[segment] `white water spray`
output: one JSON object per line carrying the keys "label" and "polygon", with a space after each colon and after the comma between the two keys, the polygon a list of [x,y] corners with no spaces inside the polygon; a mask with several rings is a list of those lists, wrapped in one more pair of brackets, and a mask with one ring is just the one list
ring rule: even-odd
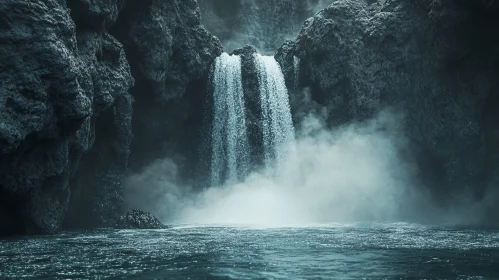
{"label": "white water spray", "polygon": [[213,82],[214,87],[212,141],[211,182],[212,186],[220,185],[226,182],[235,182],[247,173],[249,161],[248,150],[248,140],[245,117],[245,109],[242,83],[241,60],[239,56],[223,53],[220,57],[216,58]]}
{"label": "white water spray", "polygon": [[285,84],[285,80],[279,65],[273,56],[262,56],[256,53],[254,57],[259,79],[260,91],[260,97],[262,113],[263,147],[266,165],[269,166],[275,162],[279,165],[289,153],[293,147],[294,139],[294,130],[289,102],[288,92]]}

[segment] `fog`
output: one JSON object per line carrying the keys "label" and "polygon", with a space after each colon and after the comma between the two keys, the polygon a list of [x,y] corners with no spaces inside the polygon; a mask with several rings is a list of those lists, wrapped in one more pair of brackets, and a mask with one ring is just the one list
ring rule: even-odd
{"label": "fog", "polygon": [[321,119],[312,115],[307,115],[299,127],[293,153],[281,164],[274,168],[264,168],[252,174],[244,181],[236,184],[199,190],[177,183],[177,166],[169,159],[158,160],[140,173],[131,176],[125,181],[128,207],[144,209],[153,213],[166,223],[209,224],[238,224],[279,226],[339,222],[372,221],[410,221],[434,223],[461,224],[479,220],[483,209],[490,206],[486,200],[477,204],[466,195],[459,196],[453,206],[437,207],[424,186],[419,185],[417,169],[411,158],[401,125],[403,117],[391,111],[384,111],[375,118],[361,123],[354,123],[331,130],[325,128]]}
{"label": "fog", "polygon": [[285,1],[281,0],[277,1],[267,0],[263,1],[251,0],[237,0],[229,2],[218,0],[200,0],[201,14],[202,23],[206,28],[220,39],[225,51],[229,53],[248,44],[256,47],[260,54],[271,55],[283,44],[286,39],[295,39],[299,32],[305,20],[318,12],[333,2],[333,0],[321,0]]}

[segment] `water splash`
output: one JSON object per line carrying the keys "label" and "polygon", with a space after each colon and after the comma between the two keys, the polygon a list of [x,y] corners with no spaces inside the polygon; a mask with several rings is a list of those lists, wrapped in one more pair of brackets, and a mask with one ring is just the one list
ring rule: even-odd
{"label": "water splash", "polygon": [[245,109],[242,82],[241,59],[238,55],[230,55],[224,53],[216,59],[213,82],[214,87],[212,140],[211,183],[213,187],[221,184],[234,182],[246,175],[249,163],[248,146],[248,140],[245,116]]}
{"label": "water splash", "polygon": [[263,56],[255,53],[254,57],[259,79],[262,114],[262,125],[265,163],[268,167],[275,162],[278,166],[290,152],[294,143],[294,130],[289,102],[288,92],[285,84],[285,80],[281,68],[273,56]]}

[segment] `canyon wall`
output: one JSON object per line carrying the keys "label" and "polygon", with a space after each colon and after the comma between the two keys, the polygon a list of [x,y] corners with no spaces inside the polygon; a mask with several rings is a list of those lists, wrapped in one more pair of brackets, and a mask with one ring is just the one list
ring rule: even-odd
{"label": "canyon wall", "polygon": [[292,93],[294,112],[304,114],[303,107],[319,108],[330,126],[335,127],[349,122],[364,120],[387,108],[396,111],[411,146],[408,156],[417,162],[419,185],[431,189],[442,203],[464,193],[480,200],[491,189],[498,187],[497,175],[499,171],[497,142],[499,129],[499,12],[495,1],[425,1],[395,0],[371,1],[339,0],[306,21],[296,40],[287,41],[275,55],[282,65],[290,87],[296,82],[293,73],[293,56],[300,58],[300,89]]}
{"label": "canyon wall", "polygon": [[[0,235],[54,233],[64,228],[85,228],[111,225],[124,211],[123,182],[128,173],[142,170],[156,160],[167,157],[175,161],[182,183],[193,185],[207,170],[199,170],[206,127],[210,65],[222,51],[222,43],[202,26],[201,16],[208,29],[221,38],[228,52],[252,42],[260,52],[268,53],[282,45],[275,55],[286,75],[295,121],[311,112],[319,112],[331,128],[366,119],[387,108],[397,112],[411,148],[406,153],[417,165],[419,185],[432,191],[441,203],[464,192],[480,200],[491,190],[497,189],[499,178],[499,16],[498,1],[450,0],[338,0],[306,21],[297,35],[304,20],[329,2],[325,1],[248,1],[200,0],[201,10],[195,0],[5,0],[0,2],[0,193]],[[248,47],[235,52],[243,56],[243,84],[250,89],[246,101],[250,107],[258,107],[250,80],[255,77],[251,57],[256,48]],[[249,114],[249,131],[257,131],[258,116]],[[299,81],[295,79],[294,56],[300,59]],[[258,143],[252,146],[258,156]]]}
{"label": "canyon wall", "polygon": [[[205,98],[196,81],[202,81],[211,62],[221,51],[220,43],[200,25],[200,16],[196,1],[180,1],[70,0],[8,0],[0,2],[0,80],[0,235],[54,233],[65,227],[109,226],[123,211],[123,180],[131,158],[149,158],[140,154],[150,135],[149,129],[163,127],[163,131],[155,131],[159,142],[175,133],[185,133],[176,129],[190,120],[189,111],[178,107],[188,107],[192,100]],[[180,118],[179,122],[172,124],[172,116]],[[132,141],[138,149],[131,154]]]}

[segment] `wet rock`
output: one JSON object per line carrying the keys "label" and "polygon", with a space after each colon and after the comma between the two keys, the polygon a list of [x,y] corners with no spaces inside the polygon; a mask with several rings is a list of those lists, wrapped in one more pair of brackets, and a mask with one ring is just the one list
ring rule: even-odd
{"label": "wet rock", "polygon": [[133,210],[121,216],[116,223],[114,227],[117,229],[164,229],[168,227],[163,224],[156,218],[150,213],[138,210]]}
{"label": "wet rock", "polygon": [[201,25],[198,4],[193,0],[149,1],[127,1],[111,32],[124,44],[136,83],[132,91],[135,101],[132,121],[134,138],[130,160],[132,170],[137,171],[159,158],[171,158],[178,164],[182,179],[196,180],[197,168],[199,144],[203,139],[200,133],[203,122],[203,117],[206,101],[206,90],[209,68],[215,58],[222,53],[221,43]]}
{"label": "wet rock", "polygon": [[104,31],[80,30],[75,25],[65,1],[54,0],[38,1],[7,1],[0,2],[0,12],[3,16],[0,22],[0,77],[2,81],[0,88],[0,186],[2,196],[11,201],[1,205],[0,210],[12,226],[1,230],[0,234],[53,233],[60,229],[70,202],[70,181],[77,172],[80,159],[93,146],[96,117],[100,111],[114,108],[116,98],[126,95],[133,82],[121,44]]}
{"label": "wet rock", "polygon": [[264,157],[262,149],[263,145],[263,138],[261,125],[262,116],[260,94],[260,86],[259,79],[254,57],[258,52],[254,46],[248,45],[242,48],[234,50],[231,54],[241,56],[241,62],[242,80],[246,111],[246,123],[250,149],[251,161],[250,166],[257,167],[263,163]]}
{"label": "wet rock", "polygon": [[[291,68],[291,53],[301,59],[301,85],[308,88],[313,101],[321,105],[327,112],[327,121],[332,127],[356,120],[363,120],[371,117],[381,110],[388,107],[398,109],[400,121],[405,127],[420,167],[420,179],[443,197],[457,190],[473,190],[478,197],[490,183],[482,181],[491,163],[486,163],[494,149],[485,139],[484,134],[489,134],[485,106],[499,94],[497,80],[499,76],[499,55],[498,10],[478,5],[470,6],[461,1],[411,1],[407,0],[369,1],[342,0],[335,2],[312,18],[307,20],[295,42],[285,44],[278,52],[276,57],[286,70]],[[286,76],[289,84],[291,77],[289,69]],[[497,111],[497,105],[490,105]],[[297,96],[304,91],[296,91]]]}

